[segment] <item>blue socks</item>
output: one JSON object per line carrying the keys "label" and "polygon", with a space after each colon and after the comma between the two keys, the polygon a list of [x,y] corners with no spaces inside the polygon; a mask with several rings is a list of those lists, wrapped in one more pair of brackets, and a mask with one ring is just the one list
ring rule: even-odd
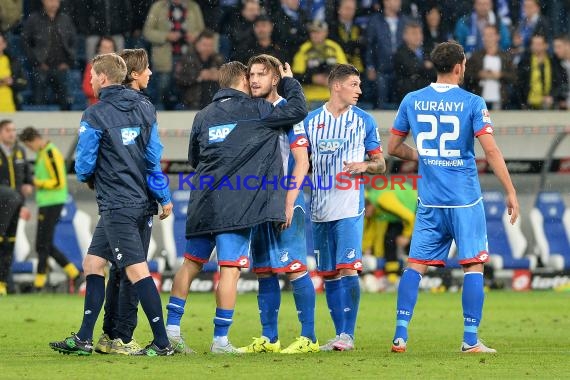
{"label": "blue socks", "polygon": [[343,320],[344,308],[342,292],[341,279],[325,280],[325,291],[327,303],[331,317],[333,321],[335,328],[336,334],[337,336],[341,334],[344,327]]}
{"label": "blue socks", "polygon": [[359,307],[360,297],[360,287],[358,275],[352,275],[348,276],[343,276],[340,280],[342,288],[342,295],[344,307],[343,312],[343,322],[344,322],[342,331],[354,338],[356,320]]}
{"label": "blue socks", "polygon": [[315,342],[316,340],[314,319],[316,298],[314,286],[308,273],[306,273],[292,281],[291,282],[296,308],[301,326],[301,336],[308,338]]}
{"label": "blue socks", "polygon": [[170,295],[169,302],[166,307],[167,311],[167,328],[171,326],[176,326],[180,327],[182,317],[184,313],[184,309],[186,301],[180,298],[175,297]]}
{"label": "blue socks", "polygon": [[408,338],[408,325],[412,317],[414,308],[418,297],[419,286],[422,276],[415,270],[409,268],[404,271],[399,284],[397,302],[397,314],[396,329],[394,339],[401,338],[406,342]]}
{"label": "blue socks", "polygon": [[464,274],[464,281],[462,295],[462,301],[464,321],[464,334],[463,341],[470,346],[476,345],[478,338],[477,330],[482,316],[482,311],[484,300],[484,288],[483,273],[479,272],[469,272]]}
{"label": "blue socks", "polygon": [[226,309],[216,308],[215,318],[213,319],[214,324],[214,338],[221,337],[227,337],[229,329],[232,323],[232,319],[234,311],[233,309],[230,310]]}
{"label": "blue socks", "polygon": [[141,305],[148,319],[154,338],[153,342],[161,349],[167,347],[169,343],[167,336],[163,319],[161,299],[151,276],[148,276],[136,282],[134,285],[139,297]]}
{"label": "blue socks", "polygon": [[278,278],[275,274],[269,277],[258,278],[259,287],[258,298],[258,305],[260,314],[260,318],[262,326],[262,335],[268,338],[272,344],[278,340],[278,316],[281,300],[281,293]]}
{"label": "blue socks", "polygon": [[104,276],[92,274],[87,276],[86,277],[86,293],[84,303],[84,312],[81,327],[77,335],[81,341],[92,340],[94,327],[104,302],[105,296],[105,280]]}

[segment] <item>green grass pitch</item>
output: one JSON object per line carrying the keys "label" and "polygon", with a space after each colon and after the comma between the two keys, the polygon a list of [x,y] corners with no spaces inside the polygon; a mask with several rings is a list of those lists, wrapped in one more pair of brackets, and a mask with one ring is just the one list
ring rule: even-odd
{"label": "green grass pitch", "polygon": [[[389,352],[394,324],[395,294],[363,294],[356,336],[357,349],[352,352],[338,352],[303,355],[264,354],[241,356],[217,356],[207,353],[213,328],[212,321],[215,304],[212,294],[190,294],[182,329],[187,341],[199,354],[193,355],[180,355],[164,358],[122,357],[94,354],[89,357],[64,356],[51,350],[47,343],[52,340],[60,340],[79,327],[83,302],[82,297],[66,295],[33,295],[11,296],[0,299],[0,379],[50,379],[54,378],[165,379],[193,378],[224,379],[326,379],[433,378],[570,378],[570,293],[543,292],[519,293],[493,291],[487,294],[483,320],[480,332],[485,342],[499,351],[496,355],[466,355],[458,352],[462,336],[461,295],[457,293],[421,293],[411,326],[407,354],[393,354]],[[239,295],[230,339],[236,346],[245,345],[260,332],[255,294]],[[281,345],[287,345],[300,333],[291,293],[283,293],[279,319]],[[316,332],[322,344],[332,337],[333,330],[324,295],[317,297]],[[144,313],[139,312],[139,326],[134,335],[141,344],[152,339]],[[95,337],[100,336],[101,322],[96,325]]]}

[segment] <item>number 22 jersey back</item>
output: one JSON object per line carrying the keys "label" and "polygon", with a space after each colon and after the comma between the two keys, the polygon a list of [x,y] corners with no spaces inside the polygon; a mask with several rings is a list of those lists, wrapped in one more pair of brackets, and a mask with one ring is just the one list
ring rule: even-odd
{"label": "number 22 jersey back", "polygon": [[456,85],[433,83],[431,85],[417,91],[409,93],[403,100],[397,113],[392,132],[397,135],[405,136],[411,131],[417,146],[419,161],[418,197],[422,205],[430,207],[462,207],[477,203],[482,198],[474,152],[474,139],[480,135],[493,133],[493,126],[484,100],[480,97],[462,89]]}

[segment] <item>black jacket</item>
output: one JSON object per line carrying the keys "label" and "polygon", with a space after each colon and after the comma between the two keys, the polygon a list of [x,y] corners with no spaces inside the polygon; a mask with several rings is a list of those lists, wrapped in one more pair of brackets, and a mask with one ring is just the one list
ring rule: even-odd
{"label": "black jacket", "polygon": [[280,6],[271,17],[274,20],[280,20],[275,23],[272,39],[284,49],[283,51],[286,62],[291,62],[295,53],[304,42],[309,38],[306,26],[309,20],[304,11],[300,7],[298,11],[300,17],[296,20],[287,15],[283,9]]}
{"label": "black jacket", "polygon": [[[549,95],[553,97],[555,102],[566,100],[569,82],[566,71],[562,66],[560,60],[554,56],[549,54],[549,58],[551,65],[551,75],[552,81],[551,86],[551,90]],[[521,104],[526,104],[530,89],[531,71],[531,54],[528,53],[523,56],[518,66],[517,81],[518,94]]]}
{"label": "black jacket", "polygon": [[76,19],[76,24],[79,32],[86,35],[97,35],[101,36],[106,35],[126,34],[130,32],[133,18],[133,12],[139,12],[140,10],[132,8],[130,0],[86,0],[80,1],[73,1],[74,15]]}
{"label": "black jacket", "polygon": [[11,156],[7,157],[2,149],[0,149],[0,186],[7,186],[19,192],[23,184],[33,184],[30,168],[26,159],[25,150],[20,145],[16,144],[12,150]]}
{"label": "black jacket", "polygon": [[167,186],[154,181],[164,179],[161,173],[160,162],[163,147],[159,139],[155,108],[145,96],[138,92],[118,85],[113,85],[102,89],[99,97],[100,101],[90,107],[85,111],[81,120],[76,155],[75,169],[78,179],[82,182],[90,181],[94,177],[97,203],[100,211],[124,208],[146,208],[150,214],[158,212],[155,200],[163,205],[170,202],[170,193]]}
{"label": "black jacket", "polygon": [[[281,186],[269,184],[262,189],[261,178],[273,179],[283,176],[283,167],[279,146],[279,136],[282,127],[290,126],[304,119],[307,114],[306,103],[299,81],[284,77],[282,93],[288,102],[285,106],[274,107],[263,99],[252,99],[244,93],[233,89],[222,89],[215,94],[213,102],[196,115],[192,128],[188,155],[190,164],[197,169],[191,180],[192,186],[188,209],[186,229],[186,237],[242,229],[266,222],[282,222],[286,219],[284,210],[286,189]],[[247,176],[253,176],[250,181],[244,181]]]}
{"label": "black jacket", "polygon": [[436,79],[436,72],[432,69],[426,69],[424,65],[424,60],[418,58],[415,53],[406,44],[402,44],[395,53],[393,59],[396,85],[397,101],[400,102],[407,93],[417,90],[426,86]]}
{"label": "black jacket", "polygon": [[23,28],[22,37],[22,43],[28,59],[32,66],[37,66],[47,61],[49,54],[53,54],[49,46],[49,33],[46,31],[51,27],[55,27],[60,40],[63,46],[66,63],[70,66],[74,65],[75,53],[76,31],[73,23],[71,17],[64,13],[58,12],[53,23],[48,16],[43,10],[32,14],[26,21]]}

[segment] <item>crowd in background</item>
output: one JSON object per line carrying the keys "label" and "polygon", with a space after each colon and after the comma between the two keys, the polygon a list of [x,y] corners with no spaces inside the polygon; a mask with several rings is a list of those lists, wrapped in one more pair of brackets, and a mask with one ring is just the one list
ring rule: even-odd
{"label": "crowd in background", "polygon": [[327,75],[335,63],[352,63],[361,73],[363,93],[358,105],[367,109],[395,109],[406,93],[421,88],[436,78],[429,55],[436,43],[453,39],[464,45],[468,60],[464,87],[484,97],[490,109],[568,109],[570,101],[568,79],[570,75],[570,0],[441,0],[437,1],[383,0],[200,0],[1,0],[0,8],[0,112],[23,110],[81,110],[96,101],[89,89],[89,63],[95,54],[141,47],[149,51],[153,75],[147,92],[159,110],[197,110],[208,104],[217,88],[218,68],[225,62],[236,60],[246,63],[253,54],[267,53],[291,63],[295,77],[301,81],[310,109],[321,105],[328,96]]}

